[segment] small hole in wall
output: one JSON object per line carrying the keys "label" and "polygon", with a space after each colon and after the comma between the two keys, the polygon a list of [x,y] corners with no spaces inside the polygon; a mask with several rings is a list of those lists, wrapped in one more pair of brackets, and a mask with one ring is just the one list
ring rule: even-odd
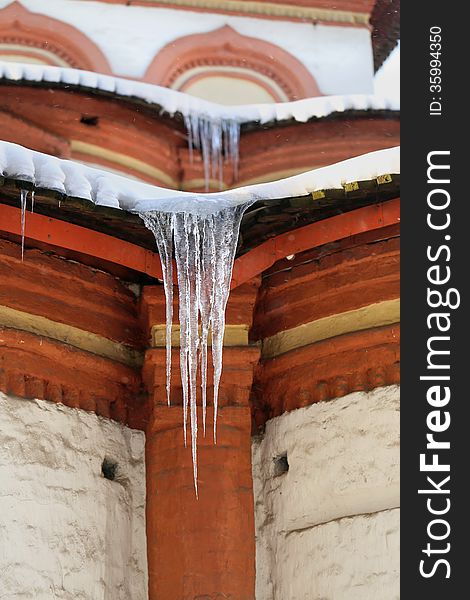
{"label": "small hole in wall", "polygon": [[115,480],[117,473],[118,464],[114,461],[106,457],[103,460],[101,468],[102,474],[106,479],[113,481]]}
{"label": "small hole in wall", "polygon": [[289,469],[289,464],[287,456],[287,453],[283,453],[273,459],[274,465],[274,476],[279,476],[285,474]]}
{"label": "small hole in wall", "polygon": [[82,115],[80,122],[88,126],[97,126],[99,122],[99,117],[97,116]]}

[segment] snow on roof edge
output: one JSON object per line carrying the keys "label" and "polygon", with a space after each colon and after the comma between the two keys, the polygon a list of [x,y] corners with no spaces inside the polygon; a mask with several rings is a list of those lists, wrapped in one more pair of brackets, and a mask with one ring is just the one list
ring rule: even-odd
{"label": "snow on roof edge", "polygon": [[304,196],[319,190],[339,189],[346,183],[371,180],[381,175],[400,173],[400,148],[396,147],[364,154],[341,162],[277,181],[238,188],[218,193],[193,193],[167,189],[130,179],[78,163],[37,152],[16,144],[0,141],[0,174],[4,177],[32,183],[36,187],[59,192],[69,196],[90,201],[100,206],[126,210],[133,213],[156,211],[207,214],[214,213],[226,207],[254,201],[266,201],[290,197]]}
{"label": "snow on roof edge", "polygon": [[312,118],[323,118],[335,112],[344,112],[348,110],[385,110],[395,111],[399,110],[399,104],[380,96],[362,94],[330,96],[323,96],[282,103],[225,106],[200,99],[185,93],[144,82],[126,79],[77,69],[0,61],[0,79],[12,82],[48,83],[93,89],[127,98],[136,98],[148,103],[160,106],[162,110],[172,116],[179,113],[186,117],[195,116],[215,121],[234,121],[240,124],[255,122],[265,123],[273,121],[284,121],[292,119],[299,122],[305,122]]}

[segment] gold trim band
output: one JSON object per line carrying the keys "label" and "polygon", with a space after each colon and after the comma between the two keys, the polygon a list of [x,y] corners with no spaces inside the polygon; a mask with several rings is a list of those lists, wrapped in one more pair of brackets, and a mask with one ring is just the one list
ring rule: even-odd
{"label": "gold trim band", "polygon": [[21,330],[37,335],[47,337],[85,351],[126,365],[134,368],[143,365],[143,354],[138,351],[94,333],[83,330],[70,325],[53,321],[45,317],[24,312],[5,306],[0,306],[0,326]]}
{"label": "gold trim band", "polygon": [[368,26],[370,16],[368,13],[327,9],[283,4],[277,4],[268,2],[231,0],[140,0],[149,4],[177,6],[182,7],[200,9],[208,9],[238,13],[291,18],[300,19],[307,19],[313,21],[321,21],[334,22],[355,25],[363,25]]}
{"label": "gold trim band", "polygon": [[385,301],[342,313],[325,317],[312,322],[300,325],[288,330],[280,332],[262,341],[262,358],[273,358],[289,351],[340,335],[400,322],[400,299]]}
{"label": "gold trim band", "polygon": [[[224,346],[228,347],[239,346],[245,346],[249,345],[248,334],[249,330],[249,326],[244,324],[239,325],[225,325]],[[165,347],[166,343],[166,324],[157,324],[152,327],[151,331],[152,347]],[[180,326],[177,324],[173,324],[172,331],[172,347],[180,347]],[[211,346],[211,335],[209,331],[208,345]]]}
{"label": "gold trim band", "polygon": [[155,179],[172,188],[178,188],[178,182],[161,170],[140,160],[130,156],[120,153],[92,144],[78,140],[70,140],[70,144],[72,152],[76,152],[94,157],[100,158],[124,167],[144,174]]}

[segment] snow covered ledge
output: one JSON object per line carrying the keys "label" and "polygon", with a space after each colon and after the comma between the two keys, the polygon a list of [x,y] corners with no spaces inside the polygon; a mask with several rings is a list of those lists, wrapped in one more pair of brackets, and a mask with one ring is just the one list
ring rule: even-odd
{"label": "snow covered ledge", "polygon": [[145,493],[144,433],[82,410],[40,400],[25,400],[0,393],[0,539],[1,597],[67,598],[120,599],[147,600],[147,566],[145,520]]}
{"label": "snow covered ledge", "polygon": [[253,469],[257,550],[256,600],[302,600],[307,597],[329,600],[399,600],[399,532],[399,386],[388,386],[366,393],[354,393],[339,399],[295,410],[267,422],[265,436],[253,441]]}
{"label": "snow covered ledge", "polygon": [[368,153],[339,163],[273,182],[243,187],[219,193],[197,194],[167,189],[143,183],[70,161],[43,154],[9,142],[0,142],[0,176],[31,184],[36,187],[59,192],[68,196],[87,200],[96,204],[136,212],[158,211],[169,212],[189,212],[203,214],[211,214],[225,208],[259,200],[264,201],[307,195],[319,190],[342,189],[348,182],[369,181],[383,175],[400,173],[400,151],[399,147]]}
{"label": "snow covered ledge", "polygon": [[52,86],[66,86],[73,89],[81,88],[122,98],[138,100],[156,107],[163,112],[171,116],[178,114],[187,119],[203,119],[215,122],[231,121],[240,125],[257,122],[261,124],[293,120],[299,122],[305,122],[314,118],[322,118],[336,112],[355,111],[399,111],[399,104],[380,96],[361,94],[323,96],[282,103],[239,105],[223,105],[196,98],[188,94],[152,84],[71,68],[16,63],[0,61],[0,80],[13,83],[48,84]]}

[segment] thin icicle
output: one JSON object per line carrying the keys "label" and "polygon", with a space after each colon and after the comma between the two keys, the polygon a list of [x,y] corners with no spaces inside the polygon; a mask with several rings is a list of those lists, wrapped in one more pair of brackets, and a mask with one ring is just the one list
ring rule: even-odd
{"label": "thin icicle", "polygon": [[183,393],[186,400],[184,408],[185,415],[184,420],[187,424],[187,406],[189,397],[191,438],[195,490],[197,495],[197,401],[196,379],[197,375],[197,356],[199,343],[198,320],[199,301],[197,280],[200,273],[199,256],[199,230],[197,216],[186,213],[177,213],[174,220],[175,226],[174,232],[175,254],[177,269],[179,290],[180,320],[180,353]]}
{"label": "thin icicle", "polygon": [[153,232],[155,237],[159,254],[161,258],[164,286],[166,301],[166,384],[167,404],[170,405],[171,379],[172,328],[173,314],[173,273],[172,250],[173,245],[172,238],[172,222],[173,215],[169,213],[159,213],[156,218],[149,218],[144,214],[141,215],[147,228]]}
{"label": "thin icicle", "polygon": [[201,342],[200,347],[201,369],[201,381],[203,424],[203,432],[205,438],[206,432],[207,392],[207,372],[208,342],[209,333],[211,325],[212,313],[214,302],[215,276],[213,256],[215,255],[214,224],[214,220],[213,215],[209,215],[203,223],[201,242],[201,276],[199,279],[201,287],[199,295],[200,306],[199,306],[201,325]]}
{"label": "thin icicle", "polygon": [[34,206],[35,196],[35,192],[34,189],[31,193],[31,213],[34,213]]}
{"label": "thin icicle", "polygon": [[214,422],[213,427],[214,443],[216,443],[218,403],[218,396],[222,367],[223,342],[225,327],[225,312],[230,290],[230,284],[233,265],[237,247],[238,237],[241,220],[245,211],[250,206],[245,204],[222,211],[217,215],[218,219],[215,225],[214,264],[213,305],[211,313],[212,345],[212,359],[214,371],[213,377],[214,387]]}
{"label": "thin icicle", "polygon": [[212,337],[212,350],[214,401],[214,443],[216,439],[216,430],[218,403],[218,393],[222,369],[222,356],[226,306],[229,295],[231,276],[236,249],[241,218],[251,202],[239,206],[226,208],[214,214],[201,214],[185,212],[170,213],[152,212],[140,214],[146,226],[154,233],[163,267],[165,290],[167,305],[167,393],[169,395],[171,351],[171,330],[173,294],[172,283],[173,273],[171,264],[173,246],[176,263],[179,299],[180,345],[180,367],[183,397],[183,423],[184,439],[186,444],[188,421],[191,429],[191,447],[195,491],[198,495],[197,437],[198,433],[197,408],[197,375],[200,367],[203,423],[204,436],[206,429],[208,346],[210,333]]}
{"label": "thin icicle", "polygon": [[194,114],[185,117],[185,124],[188,134],[188,146],[191,163],[193,159],[193,147],[201,152],[204,170],[205,190],[208,192],[211,178],[218,179],[221,190],[223,186],[223,169],[224,161],[231,163],[235,179],[237,178],[238,172],[240,125],[236,120],[230,119],[214,120],[204,116]]}
{"label": "thin icicle", "polygon": [[25,232],[26,208],[28,191],[23,189],[20,192],[20,196],[21,218],[21,260],[24,261],[24,254]]}

